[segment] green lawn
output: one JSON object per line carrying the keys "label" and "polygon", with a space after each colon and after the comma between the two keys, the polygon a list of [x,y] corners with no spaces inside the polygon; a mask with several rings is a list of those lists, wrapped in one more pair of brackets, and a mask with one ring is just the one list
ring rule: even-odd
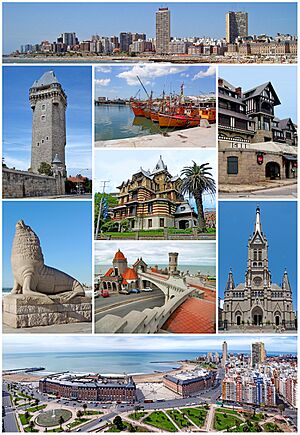
{"label": "green lawn", "polygon": [[204,408],[184,408],[180,410],[189,417],[191,421],[199,427],[202,427],[204,424],[207,414],[208,411]]}
{"label": "green lawn", "polygon": [[282,431],[277,424],[270,422],[263,424],[264,431],[265,430],[267,432],[282,432]]}
{"label": "green lawn", "polygon": [[[164,230],[162,229],[158,229],[156,230],[147,230],[133,231],[119,232],[109,231],[105,232],[104,230],[103,234],[107,237],[114,238],[130,238],[135,239],[136,232],[137,233],[138,233],[140,238],[145,237],[163,237],[164,235]],[[168,230],[168,234],[171,235],[180,235],[180,234],[184,235],[193,234],[192,228],[184,229],[169,228]],[[206,232],[201,234],[215,234],[217,229],[213,228],[208,228]]]}
{"label": "green lawn", "polygon": [[238,422],[242,423],[244,421],[235,415],[234,416],[234,412],[230,412],[226,410],[222,410],[222,412],[215,412],[214,424],[214,428],[217,430],[224,430],[236,426],[237,421]]}
{"label": "green lawn", "polygon": [[19,416],[21,423],[23,426],[29,424],[30,420],[32,416],[30,415],[28,419],[26,419],[25,414],[24,412],[23,414],[19,414]]}
{"label": "green lawn", "polygon": [[128,418],[135,420],[137,420],[137,421],[146,416],[146,413],[144,412],[135,412],[130,414],[129,413]]}
{"label": "green lawn", "polygon": [[67,424],[68,429],[72,429],[73,428],[89,421],[91,421],[91,420],[84,418],[77,418],[71,423]]}
{"label": "green lawn", "polygon": [[27,408],[27,411],[30,412],[34,412],[39,411],[46,408],[47,405],[45,404],[43,405],[41,405],[33,407]]}
{"label": "green lawn", "polygon": [[166,412],[177,425],[180,429],[185,428],[191,426],[191,424],[189,420],[187,420],[185,416],[180,411],[176,410],[167,410]]}
{"label": "green lawn", "polygon": [[84,415],[98,415],[103,414],[103,412],[96,410],[86,410],[85,412],[84,410]]}
{"label": "green lawn", "polygon": [[144,422],[160,429],[165,430],[169,432],[177,432],[177,430],[175,426],[174,425],[162,411],[154,411],[146,417],[143,421]]}
{"label": "green lawn", "polygon": [[24,431],[27,432],[39,432],[39,430],[34,428],[32,429],[31,430],[29,426],[28,426],[24,428]]}
{"label": "green lawn", "polygon": [[47,430],[47,432],[63,432],[64,430],[65,429],[61,429],[59,426],[58,428],[50,429]]}

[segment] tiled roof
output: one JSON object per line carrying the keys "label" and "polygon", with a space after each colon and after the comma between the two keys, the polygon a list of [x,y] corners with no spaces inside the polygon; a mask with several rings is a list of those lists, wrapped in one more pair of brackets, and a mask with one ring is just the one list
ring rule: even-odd
{"label": "tiled roof", "polygon": [[122,275],[123,279],[128,280],[133,280],[137,279],[137,275],[134,269],[130,268],[127,268],[125,272]]}
{"label": "tiled roof", "polygon": [[50,85],[54,83],[59,83],[53,71],[47,71],[37,80],[33,83],[32,88],[35,88],[42,87]]}
{"label": "tiled roof", "polygon": [[105,275],[106,277],[111,276],[113,272],[113,268],[111,268],[105,273],[104,277]]}
{"label": "tiled roof", "polygon": [[114,260],[124,260],[126,259],[124,255],[120,250],[120,248],[116,253],[114,257]]}

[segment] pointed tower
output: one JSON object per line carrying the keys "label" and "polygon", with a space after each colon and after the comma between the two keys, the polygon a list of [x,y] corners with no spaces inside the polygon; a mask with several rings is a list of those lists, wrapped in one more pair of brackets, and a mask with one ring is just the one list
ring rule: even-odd
{"label": "pointed tower", "polygon": [[234,289],[235,287],[232,271],[231,267],[228,275],[227,284],[226,282],[225,292],[228,291],[230,291]]}
{"label": "pointed tower", "polygon": [[54,160],[59,160],[63,166],[64,172],[63,176],[66,176],[65,156],[66,136],[66,122],[65,115],[67,104],[67,97],[56,77],[53,71],[47,71],[39,79],[34,82],[29,92],[29,98],[32,111],[32,136],[31,159],[31,171],[37,174],[42,162],[52,165]]}
{"label": "pointed tower", "polygon": [[282,289],[287,292],[290,293],[292,292],[288,276],[287,270],[285,269],[283,276],[282,285]]}
{"label": "pointed tower", "polygon": [[260,210],[259,206],[257,206],[256,211],[256,216],[253,234],[249,239],[248,244],[248,257],[246,277],[245,288],[253,288],[257,290],[262,290],[270,287],[271,281],[271,275],[269,271],[268,264],[268,243],[266,238],[262,230]]}

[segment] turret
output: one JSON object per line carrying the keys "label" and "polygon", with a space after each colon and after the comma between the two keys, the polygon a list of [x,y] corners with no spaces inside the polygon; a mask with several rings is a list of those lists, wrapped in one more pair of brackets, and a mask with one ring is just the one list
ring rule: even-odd
{"label": "turret", "polygon": [[231,268],[230,269],[229,273],[228,278],[225,289],[225,292],[233,290],[235,287],[233,276]]}
{"label": "turret", "polygon": [[287,270],[285,270],[283,276],[282,284],[282,288],[284,291],[291,292],[291,287],[289,281]]}

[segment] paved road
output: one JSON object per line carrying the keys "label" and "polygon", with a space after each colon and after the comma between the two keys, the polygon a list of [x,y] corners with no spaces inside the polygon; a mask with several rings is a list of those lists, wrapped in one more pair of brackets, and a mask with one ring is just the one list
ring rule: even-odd
{"label": "paved road", "polygon": [[227,198],[225,199],[234,198],[257,198],[261,197],[264,198],[268,197],[275,198],[290,198],[292,199],[297,198],[297,184],[294,184],[285,186],[267,189],[263,189],[255,191],[248,192],[242,193],[243,192],[235,193],[219,193],[219,199]]}
{"label": "paved road", "polygon": [[5,408],[5,416],[2,415],[3,419],[4,427],[4,431],[7,432],[18,432],[18,427],[16,422],[16,418],[14,408],[11,402],[9,394],[7,389],[7,385],[3,385],[2,392],[2,403]]}
{"label": "paved road", "polygon": [[[96,322],[105,316],[109,314],[117,315],[118,316],[123,317],[134,310],[138,311],[142,311],[147,308],[151,308],[158,307],[164,305],[165,301],[165,297],[162,293],[159,295],[153,295],[153,297],[142,300],[138,300],[130,302],[128,304],[117,307],[112,308],[95,314],[95,320]],[[96,327],[97,329],[97,324]]]}
{"label": "paved road", "polygon": [[137,294],[131,293],[127,295],[127,294],[112,293],[111,292],[109,297],[104,298],[100,296],[96,298],[95,299],[95,312],[99,311],[106,308],[108,306],[116,304],[121,304],[141,299],[146,299],[154,296],[161,295],[164,293],[159,289],[153,289],[153,291],[151,292],[141,292]]}

